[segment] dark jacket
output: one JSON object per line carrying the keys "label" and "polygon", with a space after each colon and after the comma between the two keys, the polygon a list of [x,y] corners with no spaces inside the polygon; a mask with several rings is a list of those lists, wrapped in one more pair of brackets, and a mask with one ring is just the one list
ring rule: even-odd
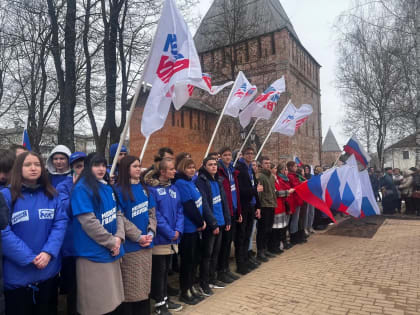
{"label": "dark jacket", "polygon": [[254,183],[252,183],[248,172],[249,168],[241,159],[236,163],[236,168],[239,172],[238,176],[238,180],[240,192],[240,200],[242,208],[249,207],[253,197],[255,197],[256,201],[256,208],[260,210],[260,202],[258,197],[257,186],[258,184],[255,173],[256,172],[252,171],[254,179]]}
{"label": "dark jacket", "polygon": [[[223,162],[219,162],[218,171],[219,179],[222,179],[223,188],[224,188],[228,204],[230,211],[231,216],[233,217],[234,213],[233,212],[233,206],[231,188],[230,182],[228,174],[227,175],[225,169],[221,164],[219,164]],[[233,177],[235,182],[237,201],[237,215],[238,219],[241,214],[242,210],[241,208],[240,195],[239,181],[238,180],[239,172],[236,168],[233,173]]]}
{"label": "dark jacket", "polygon": [[202,196],[203,200],[203,215],[207,225],[209,229],[214,230],[218,227],[217,221],[213,213],[213,198],[210,181],[217,181],[219,185],[220,193],[222,201],[223,211],[224,220],[226,225],[231,225],[231,218],[228,204],[225,192],[223,188],[222,179],[219,178],[218,174],[216,174],[214,180],[212,177],[205,169],[204,167],[200,167],[199,173],[196,184]]}
{"label": "dark jacket", "polygon": [[381,189],[384,195],[384,198],[389,199],[397,199],[398,197],[398,193],[395,185],[393,179],[392,175],[386,174],[381,178],[380,183]]}
{"label": "dark jacket", "polygon": [[[2,194],[0,192],[0,230],[2,230],[6,228],[8,224],[9,214],[9,212],[8,207],[4,198]],[[4,288],[3,281],[3,272],[2,268],[3,264],[1,262],[0,264],[0,314],[4,314],[5,310],[5,302],[3,292]],[[2,260],[2,254],[1,237],[0,240],[0,263]]]}
{"label": "dark jacket", "polygon": [[271,172],[271,171],[263,169],[259,172],[259,175],[258,180],[263,187],[263,191],[259,193],[259,198],[261,206],[261,207],[268,208],[276,208],[277,206],[277,200],[275,184],[275,179]]}

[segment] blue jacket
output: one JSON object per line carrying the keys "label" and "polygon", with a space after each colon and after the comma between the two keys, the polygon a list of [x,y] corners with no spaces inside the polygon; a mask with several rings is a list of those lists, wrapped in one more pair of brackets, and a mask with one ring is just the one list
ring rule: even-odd
{"label": "blue jacket", "polygon": [[[121,210],[126,218],[132,222],[142,233],[143,236],[149,233],[148,229],[149,227],[149,210],[155,207],[155,202],[153,196],[148,195],[141,184],[132,184],[131,187],[133,195],[135,200],[131,201],[128,197],[123,194],[121,187],[117,186],[115,187],[118,197],[119,202],[121,206]],[[149,248],[153,248],[153,241],[150,246],[146,247],[140,246],[138,242],[134,242],[127,238],[126,239],[124,244],[124,248],[126,252],[134,252],[142,249]]]}
{"label": "blue jacket", "polygon": [[203,213],[207,226],[210,230],[214,230],[221,224],[219,224],[214,212],[213,202],[214,198],[212,188],[212,183],[218,185],[221,200],[220,201],[222,205],[224,224],[229,225],[231,224],[231,220],[230,211],[227,200],[225,192],[223,188],[222,179],[219,179],[218,174],[216,174],[214,180],[210,175],[203,166],[199,171],[199,175],[196,184],[203,198]]}
{"label": "blue jacket", "polygon": [[99,183],[99,189],[100,203],[96,203],[92,192],[85,184],[82,178],[74,187],[71,197],[71,206],[73,214],[75,218],[73,222],[74,247],[76,256],[85,258],[91,261],[105,263],[114,261],[120,258],[124,253],[124,249],[121,245],[119,256],[112,256],[110,250],[99,244],[89,237],[82,227],[76,217],[81,214],[94,213],[96,217],[105,229],[114,236],[117,232],[117,204],[115,195],[111,186],[103,183]]}
{"label": "blue jacket", "polygon": [[[154,198],[156,202],[156,210],[157,228],[156,235],[154,239],[154,246],[161,245],[175,244],[179,243],[182,234],[184,230],[184,217],[180,194],[175,185],[172,184],[165,187],[160,185],[156,186],[149,186],[150,193]],[[171,240],[174,238],[176,230],[181,234],[176,241]]]}
{"label": "blue jacket", "polygon": [[203,226],[204,222],[202,215],[203,215],[202,197],[200,192],[193,181],[193,180],[182,174],[176,174],[175,185],[178,189],[180,193],[181,201],[183,206],[184,220],[184,233],[192,233],[196,232],[198,228]]}
{"label": "blue jacket", "polygon": [[[63,241],[66,229],[68,218],[65,210],[60,203],[58,196],[50,199],[44,193],[43,188],[30,189],[22,187],[22,197],[17,199],[13,204],[9,187],[1,191],[5,199],[10,212],[10,224],[2,232],[3,252],[4,256],[3,263],[5,288],[9,290],[22,287],[49,279],[57,275],[61,267],[61,255],[60,251]],[[36,268],[32,261],[41,252],[45,252],[51,254],[51,259],[47,267],[41,270]]]}
{"label": "blue jacket", "polygon": [[66,177],[66,179],[57,185],[56,189],[59,193],[60,202],[62,203],[62,206],[66,211],[68,218],[69,218],[66,232],[62,248],[62,255],[65,257],[71,256],[75,256],[74,244],[73,235],[73,216],[70,204],[71,193],[74,185],[72,177]]}

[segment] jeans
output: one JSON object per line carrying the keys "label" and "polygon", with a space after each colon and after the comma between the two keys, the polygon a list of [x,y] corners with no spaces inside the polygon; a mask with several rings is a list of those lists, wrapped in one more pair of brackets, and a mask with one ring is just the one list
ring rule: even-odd
{"label": "jeans", "polygon": [[219,234],[215,235],[213,233],[210,229],[206,229],[203,233],[203,240],[202,257],[200,267],[200,282],[203,284],[209,284],[209,282],[216,279],[216,271],[218,260],[218,256],[220,251],[222,238],[222,230],[226,227],[222,226],[219,226]]}
{"label": "jeans", "polygon": [[232,240],[234,239],[236,230],[235,217],[231,217],[231,228],[229,231],[223,230],[222,236],[221,247],[218,260],[218,266],[217,270],[220,271],[225,271],[229,270],[229,261],[231,249]]}
{"label": "jeans", "polygon": [[151,291],[151,296],[155,301],[157,306],[163,305],[167,297],[167,290],[168,274],[170,262],[170,255],[152,255],[152,268]]}
{"label": "jeans", "polygon": [[295,208],[295,212],[292,214],[291,218],[290,229],[290,233],[294,233],[298,232],[299,228],[299,220],[300,208],[301,208],[300,206]]}
{"label": "jeans", "polygon": [[263,250],[264,251],[267,247],[269,236],[271,232],[274,220],[274,208],[267,208],[263,207],[262,209],[261,207],[261,215],[260,219],[257,220],[257,235],[256,239],[257,243],[257,250],[259,251]]}
{"label": "jeans", "polygon": [[194,282],[194,278],[196,269],[199,262],[199,235],[198,231],[193,233],[184,233],[179,246],[179,250],[181,259],[180,271],[179,275],[180,285],[181,292],[184,293],[191,288]]}
{"label": "jeans", "polygon": [[6,309],[5,315],[57,315],[58,295],[58,277],[54,277],[38,284],[34,284],[33,288],[27,287],[23,287],[11,290],[4,290]]}
{"label": "jeans", "polygon": [[314,214],[315,210],[313,205],[309,204],[307,204],[307,211],[306,216],[307,218],[305,228],[307,229],[311,229],[313,226],[314,218]]}
{"label": "jeans", "polygon": [[248,260],[248,250],[250,243],[250,239],[254,222],[255,214],[255,207],[247,205],[249,206],[242,206],[242,223],[236,223],[235,248],[235,256],[237,265],[245,264]]}

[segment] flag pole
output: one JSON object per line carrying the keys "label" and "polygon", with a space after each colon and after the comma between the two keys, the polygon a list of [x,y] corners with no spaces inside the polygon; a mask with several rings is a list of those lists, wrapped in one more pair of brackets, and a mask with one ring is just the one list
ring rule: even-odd
{"label": "flag pole", "polygon": [[215,136],[221,123],[223,117],[226,110],[227,105],[229,102],[232,96],[234,89],[233,89],[236,85],[239,75],[236,78],[232,88],[226,101],[217,123],[215,129],[213,133],[209,144],[204,157],[205,159],[209,153],[210,150],[215,138]]}
{"label": "flag pole", "polygon": [[290,98],[288,102],[285,106],[272,126],[269,132],[261,146],[255,158],[255,160],[257,160],[261,153],[264,147],[272,133],[274,129],[277,124],[283,113],[287,107],[287,106],[291,101],[291,99]]}
{"label": "flag pole", "polygon": [[253,131],[255,129],[256,125],[260,119],[259,117],[258,119],[256,119],[253,125],[244,141],[241,147],[238,152],[235,160],[233,164],[234,168],[235,167],[237,162],[239,158],[239,153],[243,150]]}
{"label": "flag pole", "polygon": [[150,139],[150,136],[147,136],[145,140],[145,143],[144,143],[139,159],[141,164],[142,161],[147,147]]}

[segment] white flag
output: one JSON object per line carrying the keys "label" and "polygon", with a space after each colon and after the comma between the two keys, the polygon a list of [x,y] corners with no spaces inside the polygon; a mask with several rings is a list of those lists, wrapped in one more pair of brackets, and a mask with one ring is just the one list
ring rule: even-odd
{"label": "white flag", "polygon": [[226,105],[226,109],[224,114],[234,117],[238,117],[239,111],[244,109],[249,103],[252,99],[255,94],[256,94],[257,88],[255,85],[251,85],[241,70],[238,74],[236,81],[235,79],[235,84],[232,88],[233,92],[231,96]]}
{"label": "white flag", "polygon": [[273,128],[273,132],[280,133],[289,136],[293,136],[297,130],[308,118],[312,114],[313,110],[311,105],[303,104],[298,110],[292,103],[288,103],[282,112],[280,117],[277,119],[277,123]]}
{"label": "white flag", "polygon": [[240,122],[241,125],[244,129],[250,122],[251,118],[259,118],[268,120],[270,118],[273,111],[281,95],[286,89],[284,76],[276,81],[260,95],[247,107],[239,114]]}
{"label": "white flag", "polygon": [[172,101],[174,105],[177,110],[183,106],[188,100],[192,95],[195,87],[202,89],[209,93],[211,95],[215,95],[228,86],[232,85],[235,82],[230,81],[220,86],[212,86],[211,77],[209,74],[203,73],[202,78],[198,79],[192,79],[184,81],[183,84],[177,84],[171,88],[170,92],[169,92],[168,97],[172,97]]}
{"label": "white flag", "polygon": [[362,192],[362,197],[361,212],[362,216],[380,215],[380,210],[377,202],[371,185],[372,185],[370,180],[369,175],[367,170],[363,170],[362,172],[359,172],[360,177],[360,181]]}
{"label": "white flag", "polygon": [[[166,0],[163,7],[162,12],[146,66],[144,70],[144,82],[153,85],[145,106],[142,118],[141,129],[142,133],[146,138],[156,131],[162,128],[166,120],[174,93],[171,93],[171,89],[176,90],[177,85],[185,86],[189,80],[202,80],[202,72],[199,58],[195,47],[194,42],[187,25],[176,7],[174,0]],[[179,107],[183,106],[178,102]]]}

